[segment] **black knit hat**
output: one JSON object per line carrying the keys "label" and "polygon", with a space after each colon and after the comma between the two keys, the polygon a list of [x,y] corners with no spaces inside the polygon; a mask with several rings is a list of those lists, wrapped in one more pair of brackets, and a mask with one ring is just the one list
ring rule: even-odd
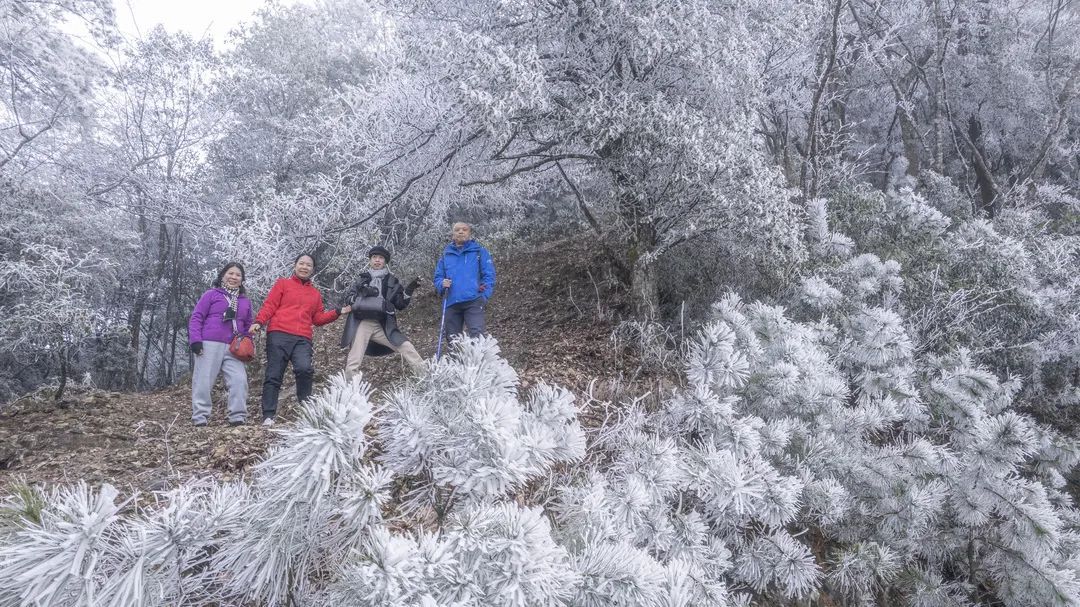
{"label": "black knit hat", "polygon": [[389,251],[385,248],[381,246],[377,245],[369,250],[367,255],[368,259],[374,255],[379,255],[383,257],[386,263],[389,263],[391,255]]}

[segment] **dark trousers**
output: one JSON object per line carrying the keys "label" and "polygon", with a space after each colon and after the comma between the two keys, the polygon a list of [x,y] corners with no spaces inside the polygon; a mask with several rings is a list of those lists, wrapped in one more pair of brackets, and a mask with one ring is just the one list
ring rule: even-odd
{"label": "dark trousers", "polygon": [[263,417],[274,417],[276,414],[281,383],[288,363],[292,363],[296,386],[297,399],[301,402],[311,395],[314,371],[312,342],[306,338],[282,332],[267,332],[266,345],[267,365],[262,394],[262,409]]}
{"label": "dark trousers", "polygon": [[463,332],[463,325],[468,325],[468,333],[470,337],[476,337],[485,334],[485,316],[484,311],[486,304],[482,296],[467,302],[460,302],[447,307],[445,323],[445,337],[448,339]]}

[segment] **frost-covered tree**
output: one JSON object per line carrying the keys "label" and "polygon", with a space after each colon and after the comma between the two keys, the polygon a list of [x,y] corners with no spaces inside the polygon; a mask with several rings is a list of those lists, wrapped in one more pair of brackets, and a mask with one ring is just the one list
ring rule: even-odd
{"label": "frost-covered tree", "polygon": [[[56,377],[61,386],[82,352],[80,346],[113,332],[109,313],[100,307],[104,290],[101,279],[108,277],[112,261],[106,250],[126,236],[116,216],[83,206],[87,201],[76,182],[88,149],[87,131],[92,130],[98,97],[107,85],[108,68],[88,44],[107,45],[115,41],[112,4],[95,0],[70,0],[51,2],[0,1],[0,8],[0,116],[0,276],[0,328],[5,343],[0,349],[0,402]],[[117,230],[117,234],[95,237],[86,223],[94,220]],[[82,30],[83,41],[76,40],[72,32]],[[51,300],[64,309],[42,305]]]}
{"label": "frost-covered tree", "polygon": [[372,243],[386,235],[373,225],[346,233],[346,227],[379,208],[383,202],[367,196],[353,165],[340,159],[357,155],[353,143],[339,138],[341,114],[347,110],[338,97],[346,89],[367,83],[373,76],[373,55],[378,52],[373,13],[365,3],[336,0],[315,5],[301,4],[290,6],[269,4],[234,32],[235,47],[224,56],[225,76],[216,82],[216,97],[227,111],[220,138],[211,145],[209,156],[215,190],[221,198],[219,213],[231,219],[214,228],[216,253],[225,258],[244,259],[252,287],[265,292],[300,250],[317,251],[321,267],[336,273],[361,260]]}
{"label": "frost-covered tree", "polygon": [[392,61],[374,86],[357,89],[343,100],[355,110],[343,117],[341,136],[352,138],[373,194],[385,202],[440,211],[474,205],[508,209],[547,190],[570,198],[631,289],[640,314],[657,316],[658,259],[682,243],[710,238],[766,256],[797,257],[798,243],[790,239],[797,214],[755,135],[756,109],[762,102],[761,74],[770,60],[769,50],[799,36],[814,4],[777,2],[752,6],[646,0],[638,2],[516,2],[396,3],[383,9],[392,17],[386,56]]}
{"label": "frost-covered tree", "polygon": [[[1071,418],[1069,405],[1078,401],[1077,352],[1073,338],[1078,324],[1073,303],[1080,295],[1073,268],[1080,244],[1070,219],[1077,200],[1059,187],[1045,185],[1017,200],[1009,199],[994,218],[974,215],[962,192],[940,177],[928,185],[883,193],[865,186],[843,190],[809,205],[809,239],[814,258],[804,269],[804,291],[797,298],[840,298],[818,288],[821,272],[848,275],[836,287],[845,294],[884,279],[891,285],[878,301],[904,316],[912,340],[919,350],[942,355],[964,347],[976,361],[1000,374],[1011,373],[1023,381],[1023,390],[1018,396],[1026,407],[1056,414],[1060,423]],[[850,257],[857,252],[887,261],[887,276],[857,278],[849,273],[859,263]],[[800,309],[801,317],[810,318],[817,312]]]}
{"label": "frost-covered tree", "polygon": [[185,34],[170,34],[160,25],[119,54],[114,97],[103,108],[102,126],[105,132],[99,145],[94,174],[88,176],[87,190],[102,204],[126,210],[139,236],[139,252],[125,261],[126,280],[118,286],[118,299],[126,310],[131,349],[139,354],[139,367],[133,375],[141,386],[169,383],[186,367],[183,333],[190,310],[206,282],[201,275],[206,266],[220,266],[220,261],[209,256],[215,243],[210,230],[219,224],[206,199],[206,153],[210,142],[216,137],[223,116],[210,86],[220,71],[210,40],[196,40]]}
{"label": "frost-covered tree", "polygon": [[[547,478],[556,463],[580,458],[585,447],[572,398],[565,390],[539,386],[524,403],[517,402],[516,375],[499,356],[493,339],[458,343],[454,352],[433,367],[431,378],[397,392],[383,408],[372,404],[368,384],[335,377],[326,390],[304,404],[299,421],[283,432],[283,440],[254,470],[251,484],[190,483],[160,495],[133,516],[120,517],[115,490],[103,489],[99,496],[84,486],[74,493],[101,511],[99,529],[75,542],[67,539],[80,522],[67,513],[66,494],[41,496],[45,504],[34,520],[20,515],[0,540],[0,571],[11,573],[8,591],[14,604],[76,604],[83,596],[106,596],[117,605],[206,604],[252,600],[271,605],[356,603],[398,605],[427,600],[439,604],[565,604],[578,578],[567,553],[554,539],[550,520],[538,506],[521,506],[509,498],[522,494],[524,482]],[[426,434],[418,439],[427,473],[402,476],[396,458],[387,451],[376,460],[372,456],[372,422],[396,429],[400,437],[420,427]],[[71,558],[94,570],[58,579],[55,587],[39,588],[38,577],[73,568]],[[462,500],[433,499],[421,505],[429,489],[458,490]],[[58,539],[46,523],[57,516],[66,521],[68,534]],[[395,487],[415,482],[419,498],[395,496]],[[398,417],[402,409],[429,419],[422,427]],[[433,522],[425,514],[438,507],[444,516]],[[13,513],[28,509],[12,500]],[[457,402],[440,398],[457,392]]]}
{"label": "frost-covered tree", "polygon": [[112,275],[115,269],[111,262],[92,249],[83,253],[65,250],[52,245],[33,243],[22,248],[18,258],[0,263],[0,289],[19,295],[0,299],[0,314],[9,319],[0,332],[0,336],[5,342],[5,349],[18,359],[58,366],[59,386],[55,395],[56,399],[62,398],[70,368],[80,346],[96,334],[114,331],[104,310],[98,307],[102,301],[100,285]]}
{"label": "frost-covered tree", "polygon": [[364,459],[369,446],[366,428],[374,411],[369,398],[370,388],[358,379],[349,382],[335,376],[329,389],[304,406],[296,426],[255,470],[251,506],[233,540],[221,548],[213,557],[213,569],[229,572],[225,590],[233,596],[250,598],[271,605],[292,604],[309,593],[314,578],[334,571],[334,564],[358,547],[369,529],[383,523],[382,510],[388,500],[387,489],[393,476]]}
{"label": "frost-covered tree", "polygon": [[[198,251],[207,215],[199,212],[202,153],[198,148],[213,131],[216,115],[208,102],[207,83],[213,74],[214,58],[210,46],[157,29],[135,45],[111,48],[112,7],[96,2],[6,2],[0,10],[5,33],[4,72],[12,79],[9,112],[14,123],[1,125],[0,139],[21,131],[22,140],[11,145],[11,158],[0,166],[4,203],[0,223],[0,264],[6,264],[5,321],[2,325],[17,333],[0,354],[13,357],[17,370],[13,383],[32,386],[53,375],[64,379],[71,365],[91,374],[101,385],[134,387],[168,381],[187,364],[182,348],[177,348],[190,302],[193,279],[207,261]],[[48,292],[54,279],[48,266],[70,267],[65,286]],[[64,348],[39,345],[44,341],[55,341],[59,330],[67,331]],[[113,53],[115,65],[107,71],[102,58]],[[82,26],[94,34],[75,40]]]}
{"label": "frost-covered tree", "polygon": [[859,181],[872,183],[884,190],[945,175],[964,190],[969,207],[991,214],[1010,204],[1009,198],[1045,178],[1063,184],[1076,178],[1075,164],[1070,159],[1077,142],[1075,131],[1080,55],[1071,41],[1080,27],[1080,16],[1069,2],[1030,3],[1017,1],[956,0],[952,2],[830,0],[809,26],[814,32],[780,51],[766,75],[769,104],[761,116],[761,129],[775,162],[784,168],[791,184],[798,184],[809,199]]}
{"label": "frost-covered tree", "polygon": [[124,215],[112,209],[99,208],[82,198],[78,190],[59,183],[47,191],[11,187],[4,191],[5,204],[0,205],[0,319],[0,340],[0,399],[4,399],[55,377],[57,384],[56,398],[62,398],[67,378],[91,371],[105,375],[110,369],[93,361],[100,342],[121,349],[110,354],[114,363],[127,364],[124,348],[126,334],[124,320],[110,304],[113,287],[121,267],[117,259],[136,242]]}
{"label": "frost-covered tree", "polygon": [[84,27],[90,40],[109,45],[115,37],[113,5],[106,0],[58,0],[50,2],[19,0],[4,0],[0,5],[0,84],[5,92],[0,98],[0,176],[4,181],[21,178],[41,164],[61,160],[53,154],[71,144],[71,134],[62,132],[85,124],[93,113],[94,94],[102,87],[106,72],[104,63],[86,44],[78,42],[69,32]]}
{"label": "frost-covered tree", "polygon": [[65,604],[71,605],[95,604],[103,593],[104,565],[122,504],[117,501],[118,491],[110,485],[103,485],[97,492],[82,482],[74,486],[58,489],[46,497],[29,490],[17,499],[9,499],[6,505],[14,519],[14,529],[8,530],[0,539],[4,546],[0,562],[0,599],[5,604],[18,605]]}
{"label": "frost-covered tree", "polygon": [[[1009,408],[1017,384],[998,380],[963,357],[917,362],[899,315],[875,303],[889,287],[889,267],[871,258],[853,259],[852,277],[865,291],[856,297],[850,284],[844,298],[822,296],[832,285],[814,285],[815,297],[836,320],[804,325],[787,319],[779,308],[727,298],[717,305],[714,319],[693,343],[687,366],[689,386],[656,412],[632,406],[612,428],[603,428],[592,453],[603,476],[590,473],[584,486],[568,485],[559,509],[563,520],[580,520],[562,528],[647,551],[662,564],[676,554],[712,554],[713,590],[741,584],[777,603],[791,597],[823,594],[861,604],[889,604],[889,596],[905,597],[914,604],[979,604],[993,597],[1007,604],[1068,604],[1077,598],[1073,520],[1076,513],[1058,475],[1076,465],[1076,444]],[[655,573],[635,581],[642,591],[660,592]],[[597,548],[596,539],[571,542],[584,555]]]}

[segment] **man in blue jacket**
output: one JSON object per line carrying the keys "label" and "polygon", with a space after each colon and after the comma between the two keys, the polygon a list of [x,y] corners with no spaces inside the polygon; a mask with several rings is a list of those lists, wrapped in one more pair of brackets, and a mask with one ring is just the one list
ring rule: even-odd
{"label": "man in blue jacket", "polygon": [[459,221],[452,226],[452,242],[447,245],[436,266],[433,283],[439,294],[446,297],[445,337],[449,338],[462,332],[463,325],[467,325],[470,338],[485,334],[485,306],[493,293],[495,282],[495,268],[490,253],[473,238],[471,225]]}

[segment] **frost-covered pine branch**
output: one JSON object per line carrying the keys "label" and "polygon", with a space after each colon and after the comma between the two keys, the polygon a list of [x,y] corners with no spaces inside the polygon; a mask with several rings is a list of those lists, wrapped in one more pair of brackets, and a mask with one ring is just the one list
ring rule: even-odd
{"label": "frost-covered pine branch", "polygon": [[[84,486],[8,498],[0,535],[0,599],[14,604],[205,605],[254,600],[263,603],[406,605],[698,605],[795,604],[816,597],[851,604],[884,604],[897,596],[911,604],[931,606],[980,603],[1068,605],[1079,601],[1080,517],[1063,482],[1079,459],[1076,444],[1012,408],[1020,384],[988,373],[965,353],[920,359],[883,303],[882,290],[894,288],[888,269],[870,258],[821,277],[825,281],[866,280],[861,296],[828,304],[814,324],[791,320],[782,308],[725,296],[686,351],[686,384],[655,405],[634,399],[587,436],[578,424],[571,393],[543,385],[519,399],[516,375],[499,355],[494,340],[463,340],[425,376],[402,385],[377,408],[365,383],[337,378],[303,407],[298,423],[280,428],[281,441],[255,470],[250,483],[182,485],[127,514],[109,486],[97,493]],[[536,480],[555,488],[539,493],[522,490]],[[381,440],[379,461],[373,461],[372,436]]]}
{"label": "frost-covered pine branch", "polygon": [[512,368],[498,354],[498,343],[490,337],[455,341],[450,354],[439,361],[427,378],[394,391],[388,398],[385,410],[380,416],[379,439],[384,449],[379,461],[398,474],[415,476],[420,480],[410,504],[415,508],[428,501],[433,492],[442,492],[451,498],[478,501],[504,496],[543,474],[555,463],[575,461],[584,455],[584,439],[576,418],[573,395],[565,390],[540,384],[523,403],[517,392],[518,377]]}
{"label": "frost-covered pine branch", "polygon": [[[95,604],[101,599],[106,586],[103,569],[112,545],[119,533],[121,503],[116,489],[107,484],[96,491],[83,482],[60,488],[43,497],[45,505],[31,517],[21,517],[14,522],[16,531],[0,538],[0,604],[21,606]],[[14,507],[27,506],[25,502]]]}
{"label": "frost-covered pine branch", "polygon": [[227,573],[226,589],[235,596],[258,600],[273,605],[296,601],[310,591],[309,585],[313,579],[335,569],[340,559],[361,542],[371,527],[382,523],[382,508],[391,476],[364,458],[369,447],[368,426],[375,412],[370,400],[370,387],[358,377],[347,380],[341,375],[332,377],[328,387],[304,403],[296,423],[282,431],[282,440],[255,469],[247,515],[242,525],[213,557],[212,568]]}

